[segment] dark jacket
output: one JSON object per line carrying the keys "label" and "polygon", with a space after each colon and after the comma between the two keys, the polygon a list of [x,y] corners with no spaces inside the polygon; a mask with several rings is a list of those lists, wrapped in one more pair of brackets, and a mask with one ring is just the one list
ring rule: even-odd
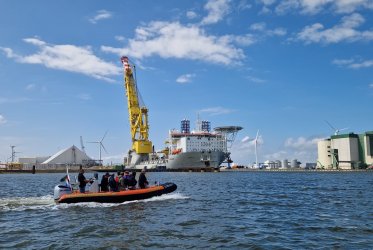
{"label": "dark jacket", "polygon": [[136,172],[133,172],[130,176],[129,182],[129,186],[134,187],[135,187],[137,183],[136,176]]}
{"label": "dark jacket", "polygon": [[79,187],[85,187],[86,185],[86,179],[83,173],[79,173],[78,178],[79,183]]}
{"label": "dark jacket", "polygon": [[101,183],[101,191],[108,191],[108,180],[110,176],[111,175],[106,175],[106,174],[102,176]]}
{"label": "dark jacket", "polygon": [[148,185],[149,184],[145,175],[145,173],[141,173],[139,177],[139,179],[138,183],[140,188],[145,188],[147,184]]}

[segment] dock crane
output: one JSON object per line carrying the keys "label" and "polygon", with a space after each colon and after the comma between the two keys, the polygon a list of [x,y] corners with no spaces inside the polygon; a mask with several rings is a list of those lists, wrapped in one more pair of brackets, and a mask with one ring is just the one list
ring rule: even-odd
{"label": "dock crane", "polygon": [[139,93],[137,86],[136,77],[134,76],[134,72],[136,76],[135,66],[130,64],[128,57],[124,56],[120,58],[123,65],[124,78],[124,82],[126,93],[130,125],[131,138],[132,142],[132,147],[129,153],[128,164],[130,165],[134,165],[141,161],[148,160],[149,155],[152,151],[152,143],[149,139],[148,111],[148,110],[140,98]]}

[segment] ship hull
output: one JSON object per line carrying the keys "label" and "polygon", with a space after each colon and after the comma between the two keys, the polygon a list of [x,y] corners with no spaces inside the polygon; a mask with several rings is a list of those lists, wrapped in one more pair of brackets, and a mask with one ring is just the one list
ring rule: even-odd
{"label": "ship hull", "polygon": [[180,153],[175,155],[171,155],[165,160],[161,162],[160,161],[156,162],[149,162],[151,161],[141,162],[131,167],[139,170],[140,169],[171,169],[169,170],[178,169],[196,169],[215,168],[219,168],[222,163],[227,157],[227,153],[220,151],[213,151],[211,152],[190,152]]}
{"label": "ship hull", "polygon": [[166,164],[166,169],[191,169],[214,168],[219,168],[221,164],[226,158],[226,154],[221,151],[213,151],[211,152],[202,153],[200,152],[188,152],[182,153],[175,155],[170,155],[168,160]]}

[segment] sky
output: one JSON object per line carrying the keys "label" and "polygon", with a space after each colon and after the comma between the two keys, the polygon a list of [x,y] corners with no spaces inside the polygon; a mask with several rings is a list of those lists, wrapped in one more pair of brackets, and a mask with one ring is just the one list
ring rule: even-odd
{"label": "sky", "polygon": [[98,160],[99,145],[89,142],[101,140],[105,133],[103,159],[105,164],[121,163],[131,144],[127,107],[120,56],[128,56],[136,67],[137,83],[143,100],[149,111],[150,139],[157,149],[162,149],[170,129],[179,129],[181,119],[190,119],[193,128],[198,116],[211,122],[211,127],[234,125],[243,127],[230,148],[233,162],[242,165],[252,164],[255,160],[253,140],[259,130],[258,158],[261,163],[267,160],[297,159],[303,163],[317,161],[317,141],[335,133],[328,123],[337,129],[347,128],[340,133],[373,131],[373,19],[373,0],[367,0],[181,0],[177,1],[169,0],[56,1],[38,0],[32,1],[0,0],[0,162],[10,161],[11,151],[10,145],[14,145],[17,157],[51,156],[60,150],[74,145],[81,147],[80,136],[89,156]]}

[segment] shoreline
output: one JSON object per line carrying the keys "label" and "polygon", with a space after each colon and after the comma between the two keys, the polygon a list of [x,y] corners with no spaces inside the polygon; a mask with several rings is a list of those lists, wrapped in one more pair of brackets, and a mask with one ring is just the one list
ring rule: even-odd
{"label": "shoreline", "polygon": [[[180,169],[158,170],[148,169],[147,172],[194,172],[192,173],[201,172],[199,173],[210,172],[261,172],[265,173],[272,172],[286,172],[293,173],[297,172],[308,173],[316,173],[314,172],[323,173],[338,173],[361,172],[369,172],[373,173],[373,169],[303,169],[299,168],[291,169],[248,169],[242,168],[244,169]],[[66,170],[62,169],[52,169],[48,170],[44,169],[42,170],[37,170],[33,173],[33,170],[0,170],[0,174],[38,174],[55,173],[66,173]],[[84,168],[85,172],[89,173],[94,172],[108,172],[115,173],[119,171],[117,169],[106,169]],[[79,173],[79,170],[73,170],[69,169],[69,173]],[[124,170],[120,170],[121,172],[125,170],[134,171],[138,172],[141,170],[128,169],[124,169]]]}

